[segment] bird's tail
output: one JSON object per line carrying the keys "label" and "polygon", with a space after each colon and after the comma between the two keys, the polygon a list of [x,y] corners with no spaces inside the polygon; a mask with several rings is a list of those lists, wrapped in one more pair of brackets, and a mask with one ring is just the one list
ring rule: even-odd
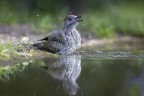
{"label": "bird's tail", "polygon": [[35,47],[38,49],[42,50],[46,50],[46,49],[43,42],[38,42],[40,43],[35,43],[31,45]]}

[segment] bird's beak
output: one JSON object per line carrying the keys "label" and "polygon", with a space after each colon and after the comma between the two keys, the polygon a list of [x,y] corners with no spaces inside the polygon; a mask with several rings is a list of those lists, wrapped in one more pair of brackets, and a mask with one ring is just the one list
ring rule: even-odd
{"label": "bird's beak", "polygon": [[82,19],[82,17],[84,16],[78,16],[74,19],[78,22],[84,21]]}

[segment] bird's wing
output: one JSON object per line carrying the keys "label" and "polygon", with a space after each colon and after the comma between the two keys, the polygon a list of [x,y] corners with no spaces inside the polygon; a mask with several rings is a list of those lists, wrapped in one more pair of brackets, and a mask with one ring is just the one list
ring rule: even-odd
{"label": "bird's wing", "polygon": [[47,37],[49,38],[44,38],[51,42],[63,43],[61,42],[65,40],[63,40],[64,38],[64,37],[62,33],[60,32],[62,31],[57,31],[59,32],[54,32]]}
{"label": "bird's wing", "polygon": [[58,36],[58,31],[54,31],[56,32],[53,32],[49,34],[45,37],[37,41],[46,41],[57,38]]}
{"label": "bird's wing", "polygon": [[49,35],[37,41],[46,42],[52,46],[51,44],[53,44],[55,47],[55,45],[64,44],[65,42],[65,37],[63,33],[64,32],[58,31],[56,31],[49,34]]}

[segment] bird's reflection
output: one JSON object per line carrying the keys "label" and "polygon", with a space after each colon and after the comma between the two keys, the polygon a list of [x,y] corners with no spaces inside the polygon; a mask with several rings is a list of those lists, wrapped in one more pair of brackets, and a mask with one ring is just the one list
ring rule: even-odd
{"label": "bird's reflection", "polygon": [[57,58],[53,58],[45,59],[44,61],[46,65],[47,63],[47,66],[43,66],[43,68],[47,69],[50,76],[55,79],[61,81],[62,81],[64,90],[67,94],[71,96],[75,96],[76,95],[79,88],[78,84],[77,84],[76,80],[79,76],[81,72],[81,56],[79,55],[72,55],[70,56],[61,56]]}

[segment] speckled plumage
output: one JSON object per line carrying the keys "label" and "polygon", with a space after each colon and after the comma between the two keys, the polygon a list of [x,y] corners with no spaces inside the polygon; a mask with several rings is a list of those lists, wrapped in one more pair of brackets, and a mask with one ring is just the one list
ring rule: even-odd
{"label": "speckled plumage", "polygon": [[[76,28],[76,27],[78,24],[78,22],[82,21],[81,18],[83,16],[80,16],[70,15],[66,17],[65,21],[64,26],[61,30],[54,32],[51,33],[46,37],[40,40],[42,42],[38,44],[33,44],[40,49],[42,49],[52,53],[60,54],[61,55],[66,54],[70,54],[74,52],[75,50],[80,48],[81,46],[81,37],[79,33]],[[70,19],[72,20],[69,20]]]}

